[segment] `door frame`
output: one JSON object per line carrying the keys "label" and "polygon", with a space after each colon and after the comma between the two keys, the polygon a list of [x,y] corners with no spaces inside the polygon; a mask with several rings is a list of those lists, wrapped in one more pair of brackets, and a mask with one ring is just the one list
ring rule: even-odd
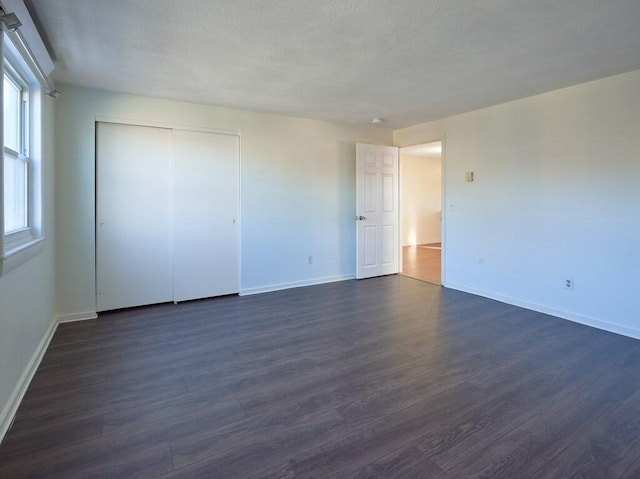
{"label": "door frame", "polygon": [[[397,146],[399,150],[399,170],[402,161],[400,152],[403,148],[441,141],[442,148],[441,159],[441,253],[441,286],[446,286],[446,263],[445,259],[446,255],[446,214],[448,209],[445,202],[446,196],[446,135],[442,135],[441,137],[400,146]],[[402,202],[401,197],[403,176],[399,171],[399,183],[400,203],[398,212],[399,218],[398,246],[399,258],[399,272],[402,273],[403,267],[402,226]]]}

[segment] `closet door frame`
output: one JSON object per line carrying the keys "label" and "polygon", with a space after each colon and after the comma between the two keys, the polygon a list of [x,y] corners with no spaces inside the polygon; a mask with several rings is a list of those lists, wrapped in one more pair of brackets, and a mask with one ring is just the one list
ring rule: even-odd
{"label": "closet door frame", "polygon": [[[242,241],[241,234],[241,211],[242,207],[241,205],[242,149],[242,140],[240,131],[192,126],[161,122],[142,121],[128,118],[95,116],[94,130],[97,134],[98,123],[113,123],[134,126],[162,128],[173,130],[179,130],[208,133],[234,136],[238,138],[238,156],[237,201],[237,227],[238,229],[236,251],[237,249],[237,263],[238,293],[240,293],[241,287],[241,245]],[[94,244],[94,271],[96,278],[96,293],[95,298],[97,311],[97,231],[96,229]],[[96,206],[98,201],[97,180],[97,176],[93,179],[96,186],[94,193],[94,199]],[[97,175],[97,148],[94,152],[95,171]],[[171,235],[175,235],[172,230]],[[94,222],[97,221],[97,215]]]}

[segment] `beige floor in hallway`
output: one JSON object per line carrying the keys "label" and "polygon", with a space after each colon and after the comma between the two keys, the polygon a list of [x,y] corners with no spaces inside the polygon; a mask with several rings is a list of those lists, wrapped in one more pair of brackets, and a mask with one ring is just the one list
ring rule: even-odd
{"label": "beige floor in hallway", "polygon": [[403,266],[402,275],[414,278],[436,284],[441,284],[441,243],[436,243],[432,244],[425,244],[413,246],[403,246]]}

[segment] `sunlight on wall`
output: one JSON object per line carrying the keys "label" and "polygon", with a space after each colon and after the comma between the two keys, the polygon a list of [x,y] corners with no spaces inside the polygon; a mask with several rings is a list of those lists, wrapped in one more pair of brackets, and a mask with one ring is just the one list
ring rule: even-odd
{"label": "sunlight on wall", "polygon": [[414,228],[412,228],[409,230],[408,241],[409,246],[416,246],[417,244],[417,236]]}

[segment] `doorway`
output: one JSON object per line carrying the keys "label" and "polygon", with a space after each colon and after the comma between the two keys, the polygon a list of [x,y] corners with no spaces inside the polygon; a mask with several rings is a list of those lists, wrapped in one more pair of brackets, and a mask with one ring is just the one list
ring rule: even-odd
{"label": "doorway", "polygon": [[424,144],[400,148],[400,211],[402,258],[402,275],[436,284],[441,284],[442,258],[442,141],[435,141]]}

